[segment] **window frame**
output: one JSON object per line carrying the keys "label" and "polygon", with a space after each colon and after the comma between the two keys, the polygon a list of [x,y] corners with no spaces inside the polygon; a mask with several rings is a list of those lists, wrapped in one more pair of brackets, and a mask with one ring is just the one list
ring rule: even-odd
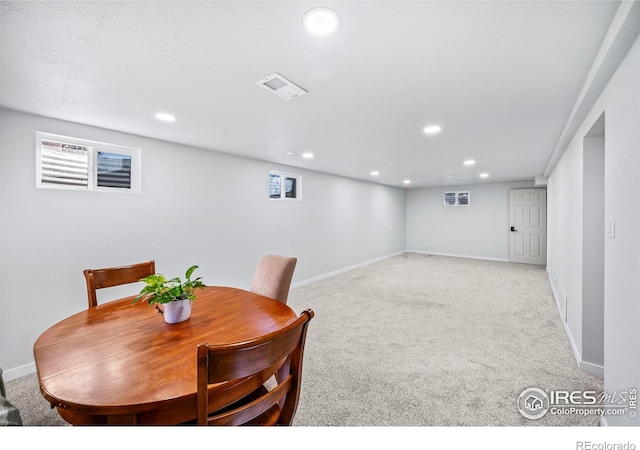
{"label": "window frame", "polygon": [[[71,190],[76,191],[129,193],[141,194],[141,149],[79,138],[37,131],[36,136],[36,169],[35,173],[37,189]],[[76,185],[60,184],[43,182],[42,153],[42,144],[43,140],[87,148],[88,161],[87,185]],[[99,152],[128,156],[131,160],[130,187],[98,186],[98,156]]]}
{"label": "window frame", "polygon": [[[443,191],[443,204],[445,207],[464,206],[470,206],[470,198],[471,198],[469,190],[465,190],[461,191]],[[455,199],[455,203],[447,203],[447,196],[451,196],[449,195],[453,194]],[[465,203],[460,203],[460,196],[466,196],[467,202]]]}
{"label": "window frame", "polygon": [[[275,170],[269,170],[269,200],[278,201],[302,201],[302,176],[292,173]],[[276,175],[280,177],[280,197],[271,197],[271,180],[273,175]],[[286,184],[287,179],[295,179],[295,189],[296,197],[287,197]]]}

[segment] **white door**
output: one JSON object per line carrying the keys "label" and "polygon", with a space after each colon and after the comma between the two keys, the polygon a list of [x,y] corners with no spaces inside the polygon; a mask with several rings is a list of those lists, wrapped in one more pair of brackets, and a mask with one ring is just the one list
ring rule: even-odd
{"label": "white door", "polygon": [[517,189],[510,191],[510,262],[546,265],[546,189]]}

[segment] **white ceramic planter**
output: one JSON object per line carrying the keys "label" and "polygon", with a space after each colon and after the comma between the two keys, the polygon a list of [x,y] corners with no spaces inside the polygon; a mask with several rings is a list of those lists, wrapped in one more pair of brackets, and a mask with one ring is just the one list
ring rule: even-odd
{"label": "white ceramic planter", "polygon": [[190,300],[181,300],[179,301],[175,301],[164,304],[163,307],[164,312],[163,315],[166,323],[172,324],[181,322],[189,319],[191,313],[192,301]]}

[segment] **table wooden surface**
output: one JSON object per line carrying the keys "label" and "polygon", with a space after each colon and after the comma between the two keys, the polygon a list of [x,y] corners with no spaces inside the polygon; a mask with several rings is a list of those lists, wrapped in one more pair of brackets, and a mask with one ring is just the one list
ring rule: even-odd
{"label": "table wooden surface", "polygon": [[[132,304],[134,296],[109,302],[76,314],[56,324],[42,334],[34,344],[34,355],[42,394],[58,411],[71,424],[176,424],[196,418],[196,348],[199,343],[220,344],[244,341],[276,330],[297,319],[295,312],[283,303],[239,289],[227,287],[208,287],[197,292],[190,319],[177,324],[167,324],[156,309],[145,304]],[[252,390],[271,376],[278,367],[274,367],[259,377],[220,384],[210,389],[211,410],[226,406]]]}

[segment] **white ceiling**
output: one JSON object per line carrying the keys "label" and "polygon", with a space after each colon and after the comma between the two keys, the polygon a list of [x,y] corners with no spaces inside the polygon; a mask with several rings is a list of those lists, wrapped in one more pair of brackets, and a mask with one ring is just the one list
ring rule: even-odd
{"label": "white ceiling", "polygon": [[[397,186],[411,178],[411,187],[527,180],[543,174],[558,144],[620,3],[612,1],[460,1],[358,1],[326,2],[309,1],[81,2],[1,2],[0,106],[23,111],[249,157]],[[331,37],[314,37],[306,33],[300,21],[304,13],[315,6],[328,6],[338,13],[342,24]],[[277,72],[308,91],[307,95],[287,102],[255,84],[258,80]],[[155,112],[172,112],[179,120],[169,124],[155,120]],[[427,137],[421,130],[432,122],[442,125],[441,134]],[[316,154],[310,162],[300,157],[306,150]],[[478,161],[472,168],[462,165],[467,157]],[[479,172],[489,172],[490,178],[479,180]],[[369,174],[374,169],[381,173],[376,179]]]}

